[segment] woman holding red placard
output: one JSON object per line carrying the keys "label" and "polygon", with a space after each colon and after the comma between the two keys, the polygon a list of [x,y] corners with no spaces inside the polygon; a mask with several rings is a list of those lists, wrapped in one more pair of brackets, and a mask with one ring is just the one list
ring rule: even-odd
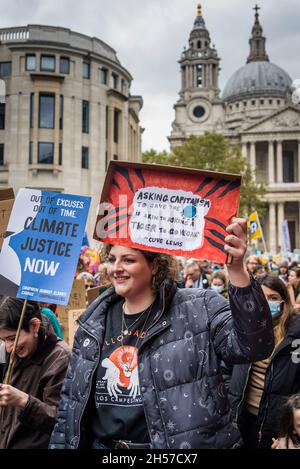
{"label": "woman holding red placard", "polygon": [[238,429],[232,424],[228,399],[221,371],[221,359],[233,363],[245,363],[264,358],[271,353],[274,343],[271,314],[261,288],[245,269],[243,259],[246,249],[246,220],[235,218],[227,228],[225,250],[233,257],[228,272],[231,283],[229,290],[230,303],[214,291],[189,288],[179,290],[175,282],[174,259],[166,254],[144,251],[118,245],[106,245],[110,276],[113,286],[101,295],[78,320],[79,325],[75,338],[73,353],[63,388],[55,427],[49,448],[93,448],[100,449],[129,448],[154,449],[177,448],[186,449],[239,447],[241,439]]}

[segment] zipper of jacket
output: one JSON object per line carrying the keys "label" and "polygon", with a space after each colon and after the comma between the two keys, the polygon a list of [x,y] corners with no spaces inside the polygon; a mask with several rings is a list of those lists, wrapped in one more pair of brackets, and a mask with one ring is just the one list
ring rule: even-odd
{"label": "zipper of jacket", "polygon": [[[264,416],[261,424],[259,428],[258,437],[258,441],[260,444],[262,437],[262,430],[267,414],[267,412],[269,404],[269,399],[267,399],[266,407],[265,408],[264,412]],[[271,383],[273,379],[273,373],[274,369],[273,364],[274,366],[273,356],[271,363]],[[267,369],[266,372],[265,377],[267,373]]]}
{"label": "zipper of jacket", "polygon": [[[164,313],[165,307],[165,290],[163,290],[163,301],[162,314]],[[144,407],[144,411],[145,418],[147,425],[148,429],[148,431],[150,427],[146,412]],[[153,382],[155,382],[155,381],[154,377],[153,372],[151,367],[151,371]],[[155,391],[157,399],[158,405],[159,407],[159,398],[157,394],[156,389]],[[149,435],[151,441],[151,432],[149,432]],[[158,321],[158,320],[152,325],[153,327]],[[139,382],[141,383],[140,376],[139,378]],[[144,406],[144,402],[142,399],[143,403],[143,408]],[[165,433],[166,435],[166,430]],[[169,449],[169,444],[168,447]],[[161,318],[161,315],[160,316]],[[163,422],[163,419],[162,420]]]}
{"label": "zipper of jacket", "polygon": [[88,401],[90,396],[90,392],[92,387],[93,377],[97,368],[99,364],[100,358],[100,346],[99,341],[96,336],[95,336],[89,331],[83,327],[81,323],[80,322],[80,327],[89,335],[95,339],[98,345],[98,347],[99,355],[94,369],[92,374],[90,378],[90,386],[89,386],[87,398],[81,413],[78,423],[79,428],[78,441],[77,445],[75,449],[77,449],[80,441],[80,436],[81,432],[80,430],[81,420],[83,415]]}
{"label": "zipper of jacket", "polygon": [[[282,342],[278,347],[278,349],[274,351],[273,355],[271,357],[271,361],[265,372],[265,378],[267,375],[268,370],[270,367],[271,371],[271,383],[273,379],[274,369],[274,358],[285,348],[290,345],[290,341],[289,340],[286,344],[282,344]],[[261,442],[262,436],[262,430],[264,423],[266,419],[268,406],[269,406],[269,400],[268,398],[264,412],[264,416],[261,424],[259,428],[259,443]]]}
{"label": "zipper of jacket", "polygon": [[252,365],[250,364],[247,371],[247,376],[243,390],[241,399],[237,407],[235,416],[234,421],[236,424],[238,420],[238,417],[239,409],[241,405],[244,400],[246,390],[248,383],[251,367]]}
{"label": "zipper of jacket", "polygon": [[[157,398],[158,406],[160,410],[161,418],[164,429],[164,433],[166,438],[167,447],[168,448],[170,448],[167,437],[166,437],[167,433],[166,431],[165,424],[160,407],[160,402],[158,394],[156,388],[155,389],[156,396]],[[165,309],[165,289],[163,289],[163,303],[162,314],[164,313]],[[155,379],[152,368],[151,366],[151,371],[153,382],[155,382]],[[155,325],[158,321],[157,319],[156,323],[152,324]]]}

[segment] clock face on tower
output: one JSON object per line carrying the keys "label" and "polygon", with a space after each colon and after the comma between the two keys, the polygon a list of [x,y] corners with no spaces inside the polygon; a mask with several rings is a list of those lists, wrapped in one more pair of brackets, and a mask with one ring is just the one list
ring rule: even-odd
{"label": "clock face on tower", "polygon": [[211,105],[207,100],[196,98],[198,99],[194,99],[188,104],[187,109],[187,114],[190,120],[194,123],[199,124],[205,122],[209,117],[211,113]]}
{"label": "clock face on tower", "polygon": [[193,115],[197,118],[201,118],[205,115],[206,111],[204,107],[200,105],[198,105],[194,107],[193,111]]}

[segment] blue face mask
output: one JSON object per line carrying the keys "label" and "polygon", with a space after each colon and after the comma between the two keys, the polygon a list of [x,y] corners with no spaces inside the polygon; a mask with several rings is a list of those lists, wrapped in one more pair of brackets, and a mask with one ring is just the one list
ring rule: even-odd
{"label": "blue face mask", "polygon": [[272,301],[268,301],[268,303],[272,316],[273,319],[278,317],[280,316],[282,311],[280,310],[282,309],[281,306],[282,302],[271,300]]}
{"label": "blue face mask", "polygon": [[222,285],[211,285],[211,288],[215,291],[220,294],[224,291],[224,286]]}

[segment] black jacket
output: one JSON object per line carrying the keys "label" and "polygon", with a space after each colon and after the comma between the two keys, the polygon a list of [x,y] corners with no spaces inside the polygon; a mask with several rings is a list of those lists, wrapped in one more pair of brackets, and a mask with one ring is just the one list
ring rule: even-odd
{"label": "black jacket", "polygon": [[[300,392],[300,355],[299,351],[300,327],[300,315],[294,315],[285,337],[276,350],[273,355],[266,371],[264,389],[259,409],[257,420],[257,431],[261,433],[260,438],[270,439],[277,436],[278,426],[277,426],[281,408],[283,403],[289,395]],[[224,366],[224,377],[228,386],[229,395],[232,411],[234,421],[242,428],[245,406],[245,401],[246,389],[251,368],[251,364],[249,365]],[[294,340],[298,339],[298,343]]]}
{"label": "black jacket", "polygon": [[[178,289],[172,281],[164,281],[160,291],[160,307],[144,339],[139,352],[139,382],[147,425],[153,449],[175,448],[228,448],[236,446],[240,440],[239,430],[231,422],[229,404],[219,362],[223,359],[233,364],[249,362],[269,356],[274,346],[271,315],[260,286],[253,279],[247,288],[230,287],[231,310],[227,300],[212,291],[196,289]],[[111,304],[119,298],[112,287],[95,301],[78,320],[79,326],[75,338],[71,360],[63,388],[56,424],[49,448],[73,448],[88,447],[85,437],[92,422],[88,420],[89,399],[91,395],[93,377],[99,362],[105,331],[105,319]]]}

